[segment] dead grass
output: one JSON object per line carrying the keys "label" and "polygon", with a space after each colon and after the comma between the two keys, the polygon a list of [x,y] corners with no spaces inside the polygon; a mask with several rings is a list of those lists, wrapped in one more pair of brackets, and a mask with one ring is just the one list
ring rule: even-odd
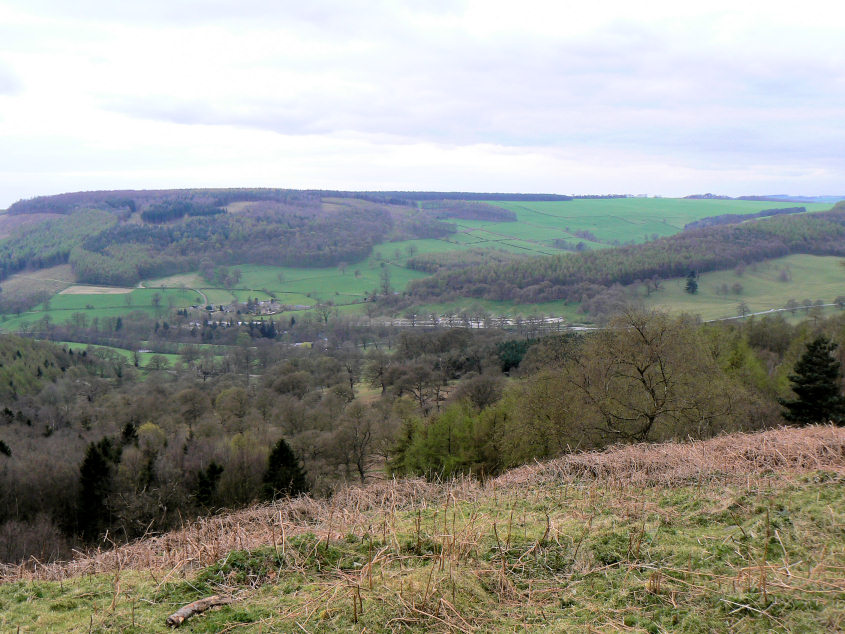
{"label": "dead grass", "polygon": [[[363,487],[351,486],[341,487],[330,500],[321,500],[304,497],[267,504],[197,520],[180,529],[117,547],[80,553],[71,562],[44,564],[35,560],[0,567],[0,583],[21,580],[59,580],[82,575],[116,572],[126,568],[147,570],[168,579],[219,560],[231,551],[275,546],[296,535],[313,534],[327,543],[351,535],[380,535],[384,544],[395,534],[396,513],[413,509],[420,517],[452,503],[485,501],[541,484],[568,484],[589,488],[589,496],[599,495],[593,482],[603,489],[687,483],[738,482],[772,472],[796,474],[820,470],[845,474],[845,428],[816,426],[798,429],[782,428],[754,434],[734,434],[705,441],[620,447],[601,452],[574,454],[552,461],[518,468],[483,484],[464,478],[440,484],[418,479],[383,480]],[[478,541],[478,536],[460,538],[452,534],[452,549]],[[447,534],[449,526],[444,526],[440,533]]]}
{"label": "dead grass", "polygon": [[16,297],[41,292],[45,292],[51,295],[69,286],[76,280],[70,265],[60,265],[34,271],[25,271],[11,276],[3,281],[2,291],[5,296]]}
{"label": "dead grass", "polygon": [[802,428],[780,428],[758,433],[736,433],[704,441],[692,441],[683,443],[643,444],[616,447],[605,451],[573,454],[551,461],[513,469],[496,480],[499,486],[520,486],[551,479],[570,481],[574,479],[599,479],[608,484],[649,485],[669,485],[699,481],[712,478],[729,478],[776,471],[792,471],[801,472],[823,469],[845,474],[845,429],[832,426],[813,426]]}

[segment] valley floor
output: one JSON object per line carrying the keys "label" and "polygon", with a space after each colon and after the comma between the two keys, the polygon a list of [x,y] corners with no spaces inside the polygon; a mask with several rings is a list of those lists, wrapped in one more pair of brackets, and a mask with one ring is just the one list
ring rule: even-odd
{"label": "valley floor", "polygon": [[234,598],[234,603],[191,618],[182,628],[192,632],[481,631],[787,632],[843,631],[845,616],[845,428],[819,426],[726,436],[703,442],[629,446],[598,453],[574,454],[551,462],[526,466],[482,483],[468,479],[435,484],[420,480],[396,480],[340,490],[330,501],[301,498],[204,519],[179,530],[128,545],[92,553],[65,564],[28,563],[0,569],[0,631],[154,632],[167,630],[164,619],[182,605],[214,593]]}

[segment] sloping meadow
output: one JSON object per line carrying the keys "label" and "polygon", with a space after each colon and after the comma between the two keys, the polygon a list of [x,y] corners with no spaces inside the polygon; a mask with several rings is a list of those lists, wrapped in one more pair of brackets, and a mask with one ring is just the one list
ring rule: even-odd
{"label": "sloping meadow", "polygon": [[165,617],[183,604],[214,594],[233,598],[235,602],[189,620],[190,631],[511,631],[516,627],[545,627],[557,630],[706,631],[839,631],[845,624],[845,486],[845,428],[818,426],[725,436],[702,442],[632,445],[525,466],[483,483],[468,478],[438,484],[418,479],[388,480],[365,487],[346,487],[327,501],[304,497],[200,520],[181,529],[124,546],[85,553],[68,563],[43,565],[36,561],[3,568],[0,589],[0,630],[165,631]]}

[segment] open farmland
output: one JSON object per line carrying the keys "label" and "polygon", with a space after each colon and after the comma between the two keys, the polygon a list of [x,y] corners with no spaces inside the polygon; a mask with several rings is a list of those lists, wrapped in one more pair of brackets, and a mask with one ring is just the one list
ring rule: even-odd
{"label": "open farmland", "polygon": [[[616,243],[642,242],[653,237],[675,234],[691,221],[727,213],[755,213],[763,209],[796,206],[792,203],[721,200],[642,198],[613,198],[544,202],[491,202],[516,213],[516,222],[499,222],[443,218],[458,227],[457,232],[442,237],[378,243],[364,260],[331,267],[305,268],[245,264],[227,267],[241,272],[237,283],[222,287],[194,272],[141,282],[144,288],[130,289],[125,287],[70,285],[73,276],[68,267],[51,269],[62,273],[36,282],[46,293],[60,293],[19,316],[7,314],[1,328],[12,331],[46,316],[55,323],[65,322],[77,311],[89,317],[116,317],[138,309],[158,317],[162,310],[200,304],[225,305],[237,301],[276,299],[287,306],[307,306],[331,302],[345,312],[363,312],[362,301],[376,289],[381,289],[387,276],[390,287],[395,293],[405,290],[409,282],[428,274],[407,267],[410,257],[472,250],[476,253],[494,250],[527,256],[543,256],[560,253],[559,245],[566,244],[570,249],[581,243],[589,248],[607,248]],[[760,287],[750,275],[741,298],[712,294],[710,287],[717,286],[731,273],[713,273],[704,278],[699,296],[691,297],[678,291],[674,282],[665,283],[665,291],[648,300],[661,306],[700,313],[707,319],[733,315],[738,301],[745,301],[755,311],[782,306],[799,284],[810,283],[797,301],[807,296],[832,300],[831,285],[837,282],[829,271],[819,287],[818,276],[813,276],[809,259],[795,270],[794,284]],[[577,305],[560,301],[531,304],[485,300],[457,299],[420,305],[415,311],[420,314],[460,313],[471,309],[499,315],[553,314],[571,321],[590,321],[577,312]],[[21,274],[22,289],[35,277],[44,277],[45,271]],[[4,290],[15,292],[17,275],[4,283]],[[827,204],[804,204],[809,211],[827,210]],[[323,205],[338,206],[330,198]],[[358,208],[366,205],[365,201],[354,201]],[[158,307],[152,300],[158,292]]]}
{"label": "open farmland", "polygon": [[[518,219],[517,223],[496,223],[496,230],[515,239],[531,240],[549,247],[555,239],[563,239],[573,244],[582,241],[595,248],[597,242],[579,237],[576,232],[591,232],[602,244],[614,243],[643,242],[655,236],[662,237],[681,232],[687,223],[707,217],[725,214],[751,214],[767,209],[803,206],[810,212],[828,210],[832,205],[818,203],[810,204],[781,203],[733,200],[680,199],[664,198],[612,198],[608,199],[578,199],[554,202],[501,202],[491,203],[514,211]],[[494,223],[462,222],[467,228],[485,228],[481,225]]]}
{"label": "open farmland", "polygon": [[13,331],[23,329],[25,324],[31,324],[46,317],[53,323],[63,323],[82,315],[88,320],[122,316],[133,311],[141,311],[153,317],[160,317],[167,314],[169,310],[186,307],[201,301],[197,292],[189,289],[173,288],[168,289],[136,288],[129,292],[103,293],[96,289],[91,294],[75,293],[59,293],[30,310],[19,315],[6,316],[1,328],[6,331]]}
{"label": "open farmland", "polygon": [[665,280],[663,289],[647,298],[643,290],[640,294],[648,307],[700,315],[705,320],[733,317],[738,316],[738,305],[744,301],[751,313],[785,307],[790,298],[801,305],[821,300],[825,303],[833,303],[835,298],[845,295],[845,271],[841,258],[804,255],[793,255],[758,263],[739,271],[718,271],[699,275],[697,294],[685,293],[686,278]]}
{"label": "open farmland", "polygon": [[122,358],[128,365],[134,363],[136,354],[140,368],[146,368],[154,357],[165,360],[170,366],[183,359],[181,355],[172,353],[134,352],[126,349],[109,346],[103,346],[72,342],[61,341],[57,344],[62,345],[75,352],[85,352],[89,354],[99,355],[104,354],[115,354]]}

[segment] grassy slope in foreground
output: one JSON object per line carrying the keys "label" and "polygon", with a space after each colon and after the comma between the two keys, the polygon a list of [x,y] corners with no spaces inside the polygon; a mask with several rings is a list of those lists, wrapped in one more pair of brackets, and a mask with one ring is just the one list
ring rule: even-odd
{"label": "grassy slope in foreground", "polygon": [[343,490],[328,502],[304,498],[206,519],[175,532],[62,565],[8,567],[0,593],[0,630],[165,632],[164,618],[183,604],[217,592],[235,596],[236,603],[193,618],[183,629],[196,632],[239,631],[513,631],[521,627],[566,631],[662,631],[803,632],[840,631],[845,624],[845,486],[845,428],[813,427],[728,436],[698,443],[630,446],[599,453],[570,455],[549,463],[519,468],[485,484],[465,480],[439,485],[417,480],[402,480]]}

